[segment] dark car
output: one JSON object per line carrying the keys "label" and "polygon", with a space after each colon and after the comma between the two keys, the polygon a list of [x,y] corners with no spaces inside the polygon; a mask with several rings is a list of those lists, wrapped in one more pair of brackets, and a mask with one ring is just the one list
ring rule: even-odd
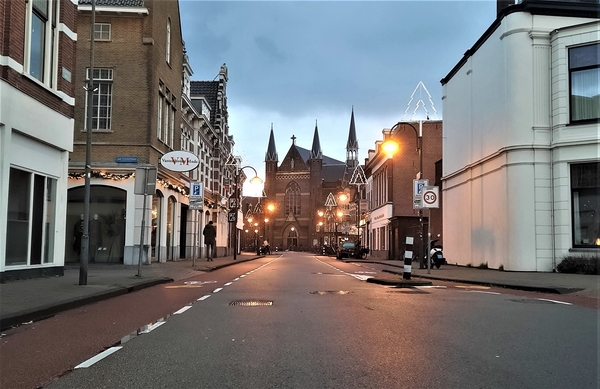
{"label": "dark car", "polygon": [[364,250],[355,243],[356,242],[346,241],[341,244],[337,249],[336,258],[341,259],[345,257],[350,258],[362,258]]}

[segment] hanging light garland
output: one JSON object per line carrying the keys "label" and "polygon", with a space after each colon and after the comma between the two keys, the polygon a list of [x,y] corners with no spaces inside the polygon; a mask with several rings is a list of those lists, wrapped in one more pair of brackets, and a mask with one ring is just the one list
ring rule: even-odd
{"label": "hanging light garland", "polygon": [[[135,177],[135,172],[128,173],[124,174],[117,174],[109,173],[101,171],[91,171],[90,176],[93,178],[110,179],[116,181],[121,181],[126,180],[130,178]],[[189,198],[189,195],[186,187],[171,183],[162,179],[157,179],[157,183],[161,184],[164,187],[176,191],[185,196]],[[67,178],[78,180],[85,178],[85,173],[69,173]]]}
{"label": "hanging light garland", "polygon": [[[118,174],[108,173],[101,171],[91,171],[90,176],[93,178],[112,179],[110,180],[120,181],[128,179],[135,176],[135,172],[123,174]],[[77,180],[85,178],[85,173],[68,173],[68,178]]]}

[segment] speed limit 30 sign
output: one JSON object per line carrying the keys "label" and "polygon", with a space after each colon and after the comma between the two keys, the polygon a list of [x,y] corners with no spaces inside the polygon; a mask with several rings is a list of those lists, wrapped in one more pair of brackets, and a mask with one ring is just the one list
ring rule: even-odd
{"label": "speed limit 30 sign", "polygon": [[439,208],[439,186],[425,186],[422,191],[422,208]]}

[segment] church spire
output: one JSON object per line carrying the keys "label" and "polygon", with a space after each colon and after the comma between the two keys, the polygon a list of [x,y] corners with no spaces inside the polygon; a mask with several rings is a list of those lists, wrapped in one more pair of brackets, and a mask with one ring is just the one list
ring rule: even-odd
{"label": "church spire", "polygon": [[270,136],[269,140],[268,147],[265,157],[265,162],[273,161],[278,162],[278,155],[276,150],[274,136],[273,127],[273,123],[271,123],[271,127]]}
{"label": "church spire", "polygon": [[319,139],[317,121],[315,121],[315,129],[314,133],[313,142],[310,154],[310,159],[322,159],[322,152]]}
{"label": "church spire", "polygon": [[350,167],[354,167],[358,165],[358,143],[356,135],[355,123],[354,116],[353,105],[352,110],[350,123],[349,134],[347,144],[347,156],[346,165]]}

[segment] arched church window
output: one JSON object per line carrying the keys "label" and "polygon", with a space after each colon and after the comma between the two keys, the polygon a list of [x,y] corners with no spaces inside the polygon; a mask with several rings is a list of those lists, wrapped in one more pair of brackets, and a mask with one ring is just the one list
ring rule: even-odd
{"label": "arched church window", "polygon": [[301,210],[300,205],[300,189],[299,185],[295,182],[291,182],[286,189],[285,196],[285,214],[299,215]]}

